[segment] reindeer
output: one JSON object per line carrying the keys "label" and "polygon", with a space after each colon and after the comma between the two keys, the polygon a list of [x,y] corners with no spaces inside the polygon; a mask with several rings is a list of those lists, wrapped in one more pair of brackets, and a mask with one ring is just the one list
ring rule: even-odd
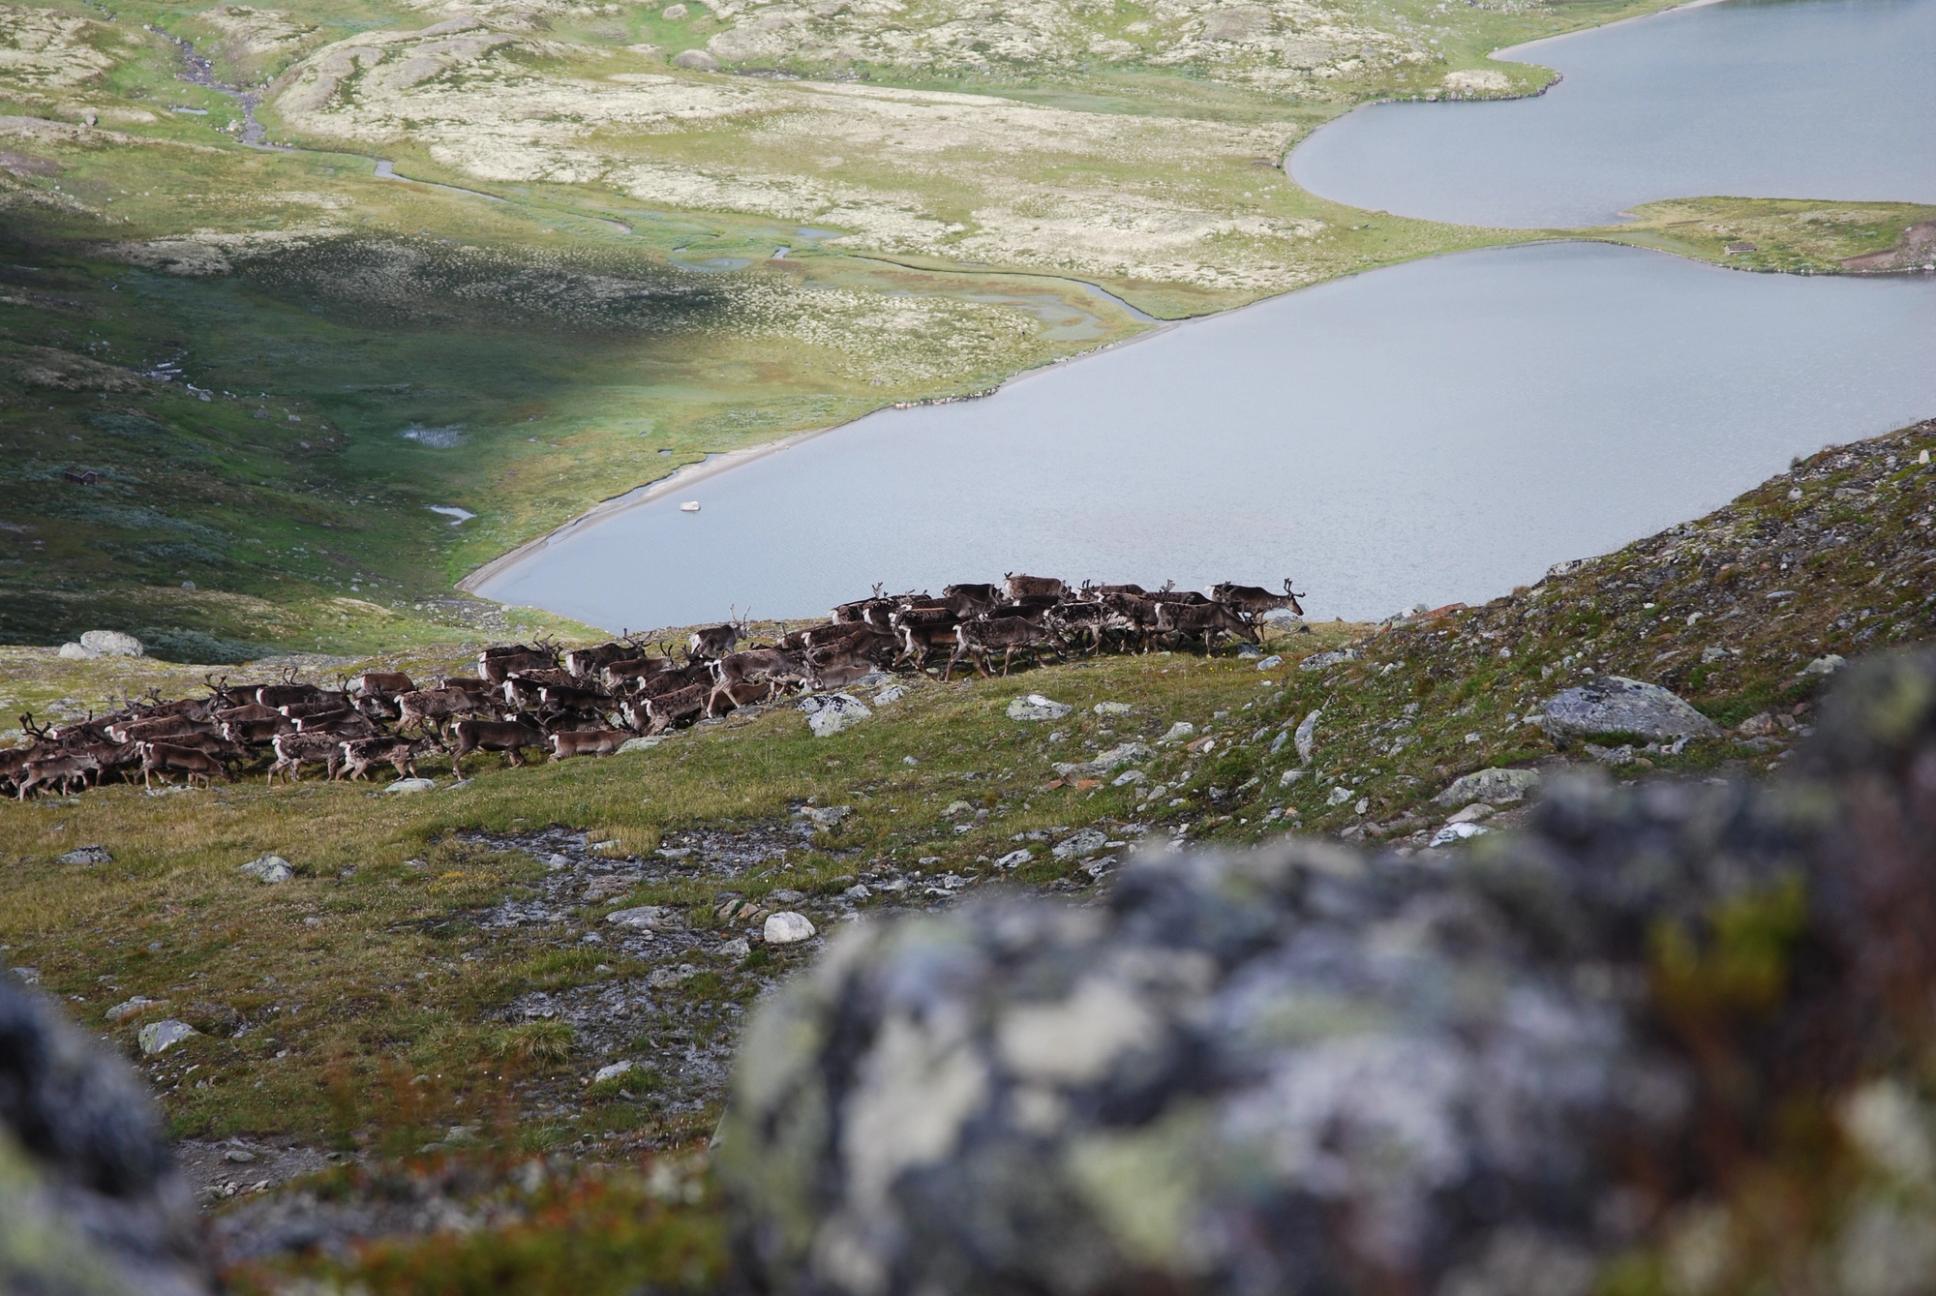
{"label": "reindeer", "polygon": [[557,663],[556,653],[538,647],[494,654],[491,649],[480,654],[478,659],[479,673],[490,685],[500,685],[512,675],[526,671],[555,667]]}
{"label": "reindeer", "polygon": [[397,699],[399,717],[396,727],[399,731],[414,726],[423,734],[440,731],[443,722],[457,718],[485,713],[488,708],[484,699],[462,688],[444,687],[430,690],[419,690],[402,694]]}
{"label": "reindeer", "polygon": [[636,726],[640,714],[646,722],[643,727],[647,735],[657,734],[679,722],[697,719],[705,709],[711,690],[705,683],[696,683],[643,700],[642,711],[627,710],[627,720]]}
{"label": "reindeer", "polygon": [[1005,591],[1009,599],[1017,601],[1029,595],[1050,595],[1059,599],[1069,593],[1065,582],[1056,578],[1038,577],[1009,572],[1005,576]]}
{"label": "reindeer", "polygon": [[100,766],[95,757],[79,752],[65,752],[25,761],[17,778],[17,800],[24,801],[42,786],[55,787],[63,794],[84,789],[88,784],[90,775],[98,774]]}
{"label": "reindeer", "polygon": [[1214,652],[1218,634],[1228,634],[1250,643],[1258,643],[1258,633],[1252,624],[1221,603],[1206,602],[1202,604],[1163,603],[1157,607],[1157,633],[1168,635],[1177,643],[1194,636],[1201,636],[1206,652]]}
{"label": "reindeer", "polygon": [[273,786],[279,773],[292,783],[299,781],[303,764],[322,764],[329,779],[335,779],[341,754],[342,739],[334,735],[291,733],[277,735],[272,742],[276,757],[267,771],[267,785]]}
{"label": "reindeer", "polygon": [[616,753],[631,736],[627,731],[608,728],[555,731],[548,736],[552,752],[550,760],[554,763],[580,756],[608,756]]}
{"label": "reindeer", "polygon": [[746,616],[739,615],[729,622],[696,630],[688,637],[687,654],[689,661],[714,660],[724,657],[733,650],[745,633],[747,626]]}
{"label": "reindeer", "polygon": [[884,595],[884,582],[874,582],[871,597],[839,604],[832,609],[830,615],[832,622],[839,624],[854,624],[865,620],[867,611],[872,606],[880,605],[892,608],[894,600]]}
{"label": "reindeer", "polygon": [[416,687],[408,673],[371,671],[362,673],[355,681],[357,694],[365,698],[393,699],[399,694],[415,691]]}
{"label": "reindeer", "polygon": [[378,737],[344,740],[339,743],[341,757],[338,772],[351,781],[365,779],[371,766],[388,763],[394,767],[398,778],[416,777],[415,756],[428,744],[396,737]]}
{"label": "reindeer", "polygon": [[1212,587],[1211,599],[1230,608],[1240,616],[1253,622],[1274,610],[1287,609],[1301,617],[1304,611],[1299,600],[1303,596],[1293,591],[1293,581],[1286,577],[1283,582],[1283,592],[1278,594],[1259,587],[1236,585],[1225,581]]}
{"label": "reindeer", "polygon": [[546,745],[546,736],[537,725],[523,719],[507,721],[476,719],[463,719],[451,725],[451,757],[453,774],[461,780],[461,758],[474,750],[504,752],[513,768],[526,764],[521,749],[528,747],[542,747]]}
{"label": "reindeer", "polygon": [[205,788],[211,785],[213,776],[219,774],[226,779],[231,776],[224,762],[214,755],[194,749],[157,741],[145,741],[138,744],[144,787],[152,792],[154,777],[159,773],[166,784],[168,774],[181,773],[189,787],[194,787],[198,777]]}
{"label": "reindeer", "polygon": [[956,648],[943,672],[943,683],[950,679],[953,668],[965,658],[974,662],[983,677],[989,677],[988,657],[996,648],[1003,652],[1002,676],[1007,677],[1015,652],[1019,649],[1039,658],[1039,649],[1046,646],[1061,660],[1065,660],[1059,639],[1052,627],[1035,623],[1021,617],[990,617],[961,622],[955,629]]}

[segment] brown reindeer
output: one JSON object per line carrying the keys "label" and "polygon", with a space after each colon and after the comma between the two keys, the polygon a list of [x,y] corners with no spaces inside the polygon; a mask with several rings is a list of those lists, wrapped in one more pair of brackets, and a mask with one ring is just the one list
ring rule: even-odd
{"label": "brown reindeer", "polygon": [[505,721],[478,719],[463,719],[451,725],[451,754],[453,775],[462,779],[461,758],[472,751],[492,751],[505,753],[511,766],[520,767],[526,763],[521,750],[527,747],[542,747],[546,745],[546,736],[536,725],[524,720]]}
{"label": "brown reindeer", "polygon": [[1063,656],[1058,636],[1052,627],[1020,617],[991,617],[963,622],[955,629],[956,648],[944,670],[943,681],[947,681],[956,665],[964,659],[971,660],[984,677],[989,676],[988,659],[993,651],[1000,650],[1003,654],[1002,676],[1007,677],[1015,653],[1019,650],[1038,657],[1041,649],[1047,646],[1060,660]]}
{"label": "brown reindeer", "polygon": [[1246,586],[1223,582],[1212,587],[1211,599],[1230,608],[1240,616],[1253,621],[1272,611],[1286,609],[1301,617],[1305,614],[1299,600],[1303,596],[1293,591],[1291,578],[1284,578],[1282,594],[1274,593],[1261,587]]}
{"label": "brown reindeer", "polygon": [[549,735],[552,763],[582,756],[604,757],[614,754],[633,736],[624,730],[600,728],[598,729],[555,731]]}
{"label": "brown reindeer", "polygon": [[266,783],[272,787],[279,773],[291,784],[300,780],[302,766],[306,764],[322,764],[328,778],[335,779],[342,754],[341,739],[333,734],[277,734],[272,743],[276,758],[268,769]]}
{"label": "brown reindeer", "polygon": [[1206,602],[1202,604],[1163,603],[1158,606],[1156,631],[1179,643],[1189,638],[1201,637],[1206,652],[1214,652],[1218,635],[1227,634],[1250,643],[1258,643],[1258,633],[1253,625],[1223,604]]}
{"label": "brown reindeer", "polygon": [[1005,576],[1004,588],[1009,599],[1018,601],[1029,595],[1046,595],[1060,598],[1068,594],[1068,588],[1064,581],[1056,578],[1038,577],[1009,572]]}
{"label": "brown reindeer", "polygon": [[341,757],[338,773],[352,781],[365,779],[372,766],[388,763],[394,767],[398,778],[416,777],[415,757],[423,747],[423,743],[396,737],[379,736],[367,738],[344,740],[339,743]]}
{"label": "brown reindeer", "polygon": [[159,773],[166,784],[168,774],[181,773],[188,786],[192,788],[199,777],[204,787],[211,786],[213,776],[230,777],[226,765],[216,756],[202,751],[158,741],[147,741],[139,744],[144,787],[152,791],[154,777]]}

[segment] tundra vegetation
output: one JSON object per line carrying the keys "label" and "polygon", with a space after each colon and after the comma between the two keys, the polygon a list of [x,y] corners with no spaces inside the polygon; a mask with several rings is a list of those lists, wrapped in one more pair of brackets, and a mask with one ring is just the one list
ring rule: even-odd
{"label": "tundra vegetation", "polygon": [[[706,455],[845,420],[892,402],[959,396],[1150,327],[1124,301],[1162,321],[1218,310],[1348,272],[1529,235],[1433,224],[1326,203],[1287,181],[1280,160],[1312,128],[1368,98],[1528,94],[1549,74],[1488,59],[1494,47],[1659,8],[1659,0],[1480,3],[1037,3],[968,12],[938,2],[890,6],[322,3],[293,7],[73,3],[0,6],[0,487],[10,499],[0,542],[0,641],[47,643],[87,616],[139,630],[173,657],[234,660],[266,650],[360,649],[548,627],[448,593],[463,573],[610,497]],[[1908,205],[1687,199],[1596,234],[1750,267],[1824,270],[1920,255],[1933,212]]]}
{"label": "tundra vegetation", "polygon": [[[792,703],[746,707],[633,753],[512,770],[481,752],[454,786],[440,756],[419,759],[437,787],[413,793],[312,776],[272,791],[256,780],[152,796],[131,785],[0,805],[0,944],[77,1018],[138,1061],[215,1216],[217,1247],[241,1290],[275,1290],[304,1277],[389,1290],[712,1289],[730,1263],[706,1146],[720,1114],[728,1057],[757,998],[824,944],[765,942],[769,916],[800,913],[824,934],[851,918],[944,908],[979,892],[1106,893],[1130,842],[1245,843],[1291,828],[1442,854],[1464,835],[1507,830],[1526,813],[1527,785],[1581,764],[1615,777],[1777,773],[1806,734],[1842,660],[1928,640],[1935,625],[1936,424],[1819,453],[1714,514],[1556,573],[1483,607],[1440,609],[1374,627],[1312,623],[1308,634],[1267,627],[1251,655],[1111,652],[1002,677],[942,683],[933,673],[859,691],[873,714],[821,738]],[[72,722],[126,694],[195,695],[221,673],[143,659],[68,661],[42,649],[0,649],[6,711]],[[1799,1135],[1721,1186],[1720,1208],[1748,1229],[1770,1226],[1764,1209],[1825,1226],[1851,1197],[1847,1180],[1820,1178],[1820,1141]],[[1552,698],[1611,675],[1662,685],[1692,704],[1675,739],[1542,725]],[[274,680],[285,665],[323,692],[369,671],[378,690],[480,671],[475,640],[364,658],[254,663],[229,675]],[[1680,1290],[1648,1277],[1675,1263],[1693,1220],[1641,1239],[1608,1277],[1621,1292]],[[1801,1236],[1732,1254],[1748,1266],[1813,1263]],[[1744,985],[1757,985],[1759,910],[1740,916]],[[194,1030],[161,1052],[141,1052],[142,1028],[170,1021]],[[1689,965],[1671,946],[1662,975]]]}

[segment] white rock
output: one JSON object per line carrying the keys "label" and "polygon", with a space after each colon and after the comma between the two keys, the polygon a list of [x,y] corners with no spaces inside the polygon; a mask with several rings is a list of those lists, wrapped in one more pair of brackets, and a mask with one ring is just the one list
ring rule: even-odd
{"label": "white rock", "polygon": [[1124,716],[1132,713],[1133,707],[1129,704],[1116,701],[1105,701],[1097,703],[1091,708],[1093,713],[1099,716]]}
{"label": "white rock", "polygon": [[61,645],[58,651],[58,657],[67,660],[88,660],[93,656],[77,642],[68,642]]}
{"label": "white rock", "polygon": [[1600,676],[1546,699],[1541,707],[1546,731],[1556,738],[1588,738],[1608,734],[1633,734],[1644,740],[1660,741],[1680,737],[1717,737],[1720,728],[1683,699],[1658,685],[1619,676]]}
{"label": "white rock", "polygon": [[1005,870],[1011,870],[1031,861],[1033,857],[1033,852],[1025,848],[1016,850],[1002,856],[995,861],[995,867]]}
{"label": "white rock", "polygon": [[688,6],[683,3],[675,3],[665,8],[662,12],[662,18],[667,21],[681,21],[688,15]]}
{"label": "white rock", "polygon": [[763,927],[763,938],[768,945],[788,945],[811,940],[816,934],[816,927],[805,915],[792,911],[784,911],[768,915]]}
{"label": "white rock", "polygon": [[839,733],[872,715],[872,711],[856,697],[845,693],[834,693],[814,696],[803,700],[799,705],[801,710],[806,713],[810,729],[816,737],[827,737]]}
{"label": "white rock", "polygon": [[1040,694],[1030,694],[1025,697],[1012,700],[1007,707],[1007,716],[1013,720],[1031,722],[1060,720],[1071,713],[1073,708],[1069,705],[1054,701]]}
{"label": "white rock", "polygon": [[1494,807],[1482,801],[1478,801],[1467,805],[1448,817],[1447,823],[1452,824],[1478,822],[1496,813]]}
{"label": "white rock", "polygon": [[1457,779],[1435,797],[1435,803],[1442,805],[1462,805],[1474,802],[1483,802],[1495,805],[1516,802],[1538,787],[1542,777],[1538,770],[1530,769],[1495,767],[1472,772]]}
{"label": "white rock", "polygon": [[1273,654],[1264,658],[1256,663],[1256,669],[1261,672],[1274,669],[1284,664],[1281,655]]}
{"label": "white rock", "polygon": [[1846,665],[1846,659],[1839,655],[1831,654],[1813,659],[1800,673],[1804,677],[1826,676],[1834,674]]}
{"label": "white rock", "polygon": [[853,814],[853,807],[844,805],[829,807],[805,807],[799,812],[819,831],[827,831],[836,828]]}
{"label": "white rock", "polygon": [[1307,764],[1311,761],[1314,751],[1315,728],[1321,716],[1321,708],[1310,712],[1297,727],[1294,737],[1294,745],[1301,762]]}
{"label": "white rock", "polygon": [[973,812],[974,806],[965,800],[957,800],[949,804],[943,812],[944,817],[952,818]]}
{"label": "white rock", "polygon": [[288,861],[274,854],[266,854],[240,866],[238,872],[254,877],[265,885],[278,885],[290,881],[294,872]]}
{"label": "white rock", "polygon": [[678,927],[682,925],[677,911],[667,906],[648,905],[623,909],[607,915],[607,923],[631,930],[648,931]]}
{"label": "white rock", "polygon": [[593,1084],[619,1078],[631,1072],[635,1069],[634,1063],[629,1060],[621,1060],[602,1067],[595,1073],[592,1079]]}
{"label": "white rock", "polygon": [[1066,859],[1091,855],[1107,846],[1108,837],[1105,833],[1095,828],[1086,828],[1078,831],[1058,843],[1052,848],[1051,853],[1056,859]]}
{"label": "white rock", "polygon": [[632,738],[623,743],[618,750],[618,754],[627,754],[649,750],[657,746],[664,740],[663,735],[653,735]]}
{"label": "white rock", "polygon": [[717,71],[720,65],[717,59],[708,52],[697,49],[688,49],[675,56],[672,61],[675,66],[690,70]]}
{"label": "white rock", "polygon": [[1185,721],[1178,721],[1169,728],[1158,740],[1159,744],[1172,745],[1184,741],[1196,732],[1196,728],[1193,723]]}
{"label": "white rock", "polygon": [[384,789],[387,794],[402,794],[426,792],[434,789],[436,785],[433,779],[419,777],[399,779],[391,783]]}
{"label": "white rock", "polygon": [[1130,769],[1119,774],[1112,782],[1112,786],[1121,787],[1142,784],[1148,782],[1148,777],[1143,771],[1136,769]]}
{"label": "white rock", "polygon": [[751,955],[751,946],[745,937],[735,937],[721,943],[717,948],[716,952],[722,957],[739,961],[743,961]]}
{"label": "white rock", "polygon": [[82,846],[64,853],[57,858],[59,863],[69,865],[97,865],[112,862],[112,856],[104,846],[94,844]]}
{"label": "white rock", "polygon": [[80,638],[80,646],[92,657],[139,657],[144,655],[144,646],[140,640],[131,635],[116,631],[95,630],[84,633]]}
{"label": "white rock", "polygon": [[873,702],[877,707],[891,705],[901,700],[907,695],[908,689],[903,685],[896,684],[882,690],[874,695]]}
{"label": "white rock", "polygon": [[1341,805],[1351,800],[1352,794],[1349,788],[1342,786],[1337,786],[1332,788],[1327,797],[1327,804],[1331,806]]}
{"label": "white rock", "polygon": [[1281,787],[1288,787],[1299,781],[1306,776],[1307,771],[1303,769],[1288,769],[1281,774],[1279,781]]}
{"label": "white rock", "polygon": [[1484,834],[1489,830],[1478,824],[1469,822],[1449,823],[1435,833],[1428,844],[1433,848],[1443,847]]}
{"label": "white rock", "polygon": [[139,1047],[144,1055],[155,1056],[200,1033],[184,1022],[176,1019],[167,1019],[161,1021],[148,1023],[141,1028],[137,1036]]}

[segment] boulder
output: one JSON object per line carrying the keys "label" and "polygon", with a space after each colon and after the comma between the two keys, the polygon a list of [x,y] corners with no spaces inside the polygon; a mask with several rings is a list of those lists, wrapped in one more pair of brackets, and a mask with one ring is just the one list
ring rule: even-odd
{"label": "boulder", "polygon": [[294,876],[292,866],[282,857],[272,854],[265,854],[240,866],[237,871],[254,878],[266,885],[278,885],[288,882]]}
{"label": "boulder", "polygon": [[50,1001],[0,976],[0,1290],[9,1293],[72,1293],[76,1296],[196,1296],[214,1291],[192,1194],[175,1169],[157,1114],[145,1089],[124,1063],[62,1019]]}
{"label": "boulder", "polygon": [[137,1035],[138,1046],[144,1055],[153,1056],[160,1054],[199,1034],[191,1025],[177,1019],[167,1019],[148,1023],[141,1027]]}
{"label": "boulder", "polygon": [[[1936,1206],[1892,1169],[1910,1146],[1923,1185],[1936,1109],[1921,1081],[1935,1035],[1921,990],[1936,980],[1926,915],[1936,911],[1936,853],[1924,774],[1936,761],[1936,652],[1855,672],[1776,785],[1670,780],[1629,788],[1596,773],[1554,780],[1521,832],[1485,835],[1459,864],[1313,842],[1132,861],[1107,897],[1085,907],[1020,897],[844,928],[827,955],[764,999],[743,1035],[715,1163],[736,1248],[754,1289],[876,1296],[902,1291],[1088,1293],[1513,1292],[1587,1296],[1622,1262],[1723,1245],[1729,1290],[1814,1290],[1853,1253],[1921,1255]],[[1732,1246],[1715,1239],[1762,1237],[1768,1200],[1823,1210],[1781,1246]],[[1832,1188],[1813,1149],[1840,1128],[1881,1153],[1838,1152]],[[1756,1148],[1752,1191],[1742,1192],[1740,1148]],[[1850,1200],[1896,1204],[1844,1212]]]}
{"label": "boulder", "polygon": [[592,1083],[599,1083],[620,1078],[635,1070],[635,1064],[629,1060],[621,1060],[606,1065],[598,1069],[592,1077]]}
{"label": "boulder", "polygon": [[1093,827],[1079,830],[1055,845],[1051,850],[1052,856],[1058,860],[1085,857],[1104,849],[1108,842],[1107,834]]}
{"label": "boulder", "polygon": [[628,739],[619,748],[617,754],[628,754],[650,750],[664,741],[663,735],[652,735]]}
{"label": "boulder", "polygon": [[718,72],[720,65],[718,59],[709,52],[698,49],[688,49],[675,56],[672,61],[674,66],[685,69],[707,72]]}
{"label": "boulder", "polygon": [[1192,722],[1184,721],[1178,721],[1168,728],[1157,740],[1162,745],[1172,745],[1188,740],[1196,731],[1196,727]]}
{"label": "boulder", "polygon": [[89,866],[109,863],[112,859],[110,852],[103,846],[96,844],[82,846],[64,853],[57,858],[60,864]]}
{"label": "boulder", "polygon": [[814,924],[804,915],[794,911],[782,911],[768,916],[763,926],[762,937],[767,945],[782,946],[808,941],[817,934]]}
{"label": "boulder", "polygon": [[433,779],[419,777],[411,777],[394,780],[384,788],[385,794],[406,794],[426,792],[434,789],[436,785]]}
{"label": "boulder", "polygon": [[799,707],[807,716],[809,727],[816,737],[830,737],[873,715],[871,710],[856,697],[845,693],[832,693],[812,696],[801,701]]}
{"label": "boulder", "polygon": [[1293,739],[1295,748],[1301,763],[1308,764],[1313,757],[1315,746],[1315,730],[1322,713],[1320,709],[1311,710],[1297,726]]}
{"label": "boulder", "polygon": [[1471,772],[1456,779],[1433,799],[1439,805],[1465,805],[1475,802],[1497,805],[1518,802],[1539,786],[1542,774],[1536,769],[1494,767]]}
{"label": "boulder", "polygon": [[1682,737],[1703,738],[1719,735],[1719,727],[1683,699],[1658,685],[1619,676],[1599,676],[1582,685],[1564,690],[1542,703],[1541,724],[1555,739],[1586,738],[1608,735],[1632,735],[1645,741],[1666,741]]}
{"label": "boulder", "polygon": [[1281,655],[1273,654],[1263,658],[1256,663],[1255,668],[1260,672],[1275,669],[1283,664],[1283,659]]}
{"label": "boulder", "polygon": [[142,657],[145,650],[142,641],[131,635],[121,632],[105,630],[93,630],[80,635],[80,646],[90,657]]}
{"label": "boulder", "polygon": [[1094,704],[1091,709],[1094,714],[1105,717],[1117,717],[1129,715],[1135,709],[1129,704],[1117,701],[1104,701]]}
{"label": "boulder", "polygon": [[1073,709],[1070,705],[1054,701],[1039,694],[1030,694],[1025,697],[1012,700],[1008,705],[1006,715],[1013,720],[1031,722],[1059,720],[1069,715]]}

